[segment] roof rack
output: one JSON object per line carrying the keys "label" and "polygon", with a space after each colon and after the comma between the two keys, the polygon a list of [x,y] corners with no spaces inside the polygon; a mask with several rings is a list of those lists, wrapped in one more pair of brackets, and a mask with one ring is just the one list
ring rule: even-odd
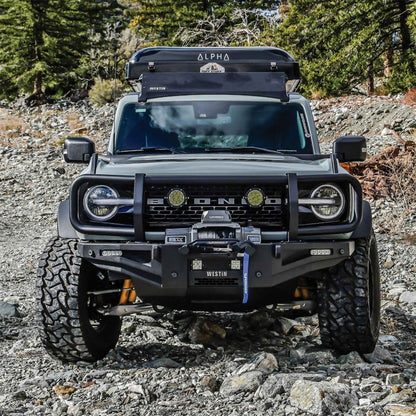
{"label": "roof rack", "polygon": [[[126,65],[126,79],[135,91],[142,92],[143,82],[145,79],[148,86],[144,99],[150,98],[154,96],[173,95],[173,88],[165,88],[160,74],[166,73],[166,78],[171,80],[173,76],[167,73],[186,74],[192,74],[193,86],[197,85],[198,77],[202,83],[209,78],[203,74],[213,73],[225,75],[216,75],[216,81],[222,81],[226,85],[226,74],[233,73],[240,73],[251,74],[251,78],[257,80],[261,79],[261,73],[268,73],[267,79],[280,79],[274,86],[279,85],[279,94],[295,91],[300,82],[300,76],[299,65],[289,53],[281,49],[272,47],[153,47],[142,49],[135,53]],[[178,85],[175,92],[192,93],[197,93],[194,89],[178,91]],[[282,78],[276,74],[284,74],[283,91],[282,90]],[[157,85],[150,86],[152,79],[157,80]],[[182,83],[181,87],[189,87],[190,83]],[[276,96],[276,91],[272,94],[261,94],[268,96]],[[227,93],[227,88],[222,88],[223,93]],[[234,74],[238,79],[241,75]],[[236,93],[235,89],[229,93]],[[196,75],[198,72],[201,76]]]}

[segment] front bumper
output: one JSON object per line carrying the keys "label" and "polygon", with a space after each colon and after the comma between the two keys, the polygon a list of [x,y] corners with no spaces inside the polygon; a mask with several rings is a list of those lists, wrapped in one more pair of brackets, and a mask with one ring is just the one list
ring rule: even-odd
{"label": "front bumper", "polygon": [[[107,270],[111,280],[131,278],[138,296],[145,301],[174,308],[207,309],[207,305],[224,305],[220,309],[236,309],[232,305],[242,304],[243,295],[243,270],[231,270],[228,266],[231,260],[241,259],[242,254],[221,247],[205,245],[186,253],[177,245],[128,242],[118,243],[98,243],[80,242],[78,248],[81,257],[101,269]],[[298,277],[334,266],[350,256],[356,247],[354,241],[329,241],[325,242],[299,242],[263,243],[254,245],[255,251],[249,258],[248,279],[249,297],[246,306],[250,307],[266,305],[280,301],[287,301],[289,294],[293,294]],[[201,260],[206,270],[192,270],[193,260]]]}

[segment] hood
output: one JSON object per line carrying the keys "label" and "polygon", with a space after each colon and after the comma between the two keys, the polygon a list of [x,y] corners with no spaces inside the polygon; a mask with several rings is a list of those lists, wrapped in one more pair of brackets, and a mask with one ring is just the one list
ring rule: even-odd
{"label": "hood", "polygon": [[288,173],[296,173],[300,175],[321,174],[332,173],[331,162],[329,158],[317,160],[303,160],[293,156],[269,155],[220,155],[216,154],[176,155],[123,155],[106,158],[98,159],[96,173],[100,175],[133,176],[137,173],[154,176],[186,176],[195,175],[220,176],[245,176],[284,175]]}

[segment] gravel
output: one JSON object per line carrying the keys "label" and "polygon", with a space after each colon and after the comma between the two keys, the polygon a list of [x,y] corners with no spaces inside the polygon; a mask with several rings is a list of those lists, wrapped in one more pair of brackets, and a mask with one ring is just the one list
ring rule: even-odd
{"label": "gravel", "polygon": [[[377,233],[382,277],[382,325],[380,338],[374,353],[363,356],[355,353],[340,356],[320,345],[317,317],[281,318],[271,311],[252,312],[248,314],[171,312],[163,317],[150,310],[124,319],[122,335],[116,348],[104,359],[95,363],[62,364],[49,356],[42,347],[38,336],[34,300],[35,277],[38,258],[49,238],[56,233],[56,213],[59,202],[67,197],[70,184],[83,167],[63,164],[60,147],[65,136],[72,134],[85,135],[95,140],[100,151],[104,151],[114,110],[111,105],[96,109],[83,102],[74,104],[63,102],[29,110],[16,103],[12,107],[0,106],[0,202],[2,209],[0,219],[0,368],[0,415],[213,415],[320,415],[326,414],[359,416],[416,414],[416,263],[416,246],[408,243],[395,233]],[[396,142],[393,136],[380,134],[388,123],[403,135],[411,136],[416,117],[416,110],[392,98],[350,98],[313,102],[320,137],[332,139],[342,134],[368,132],[370,153]],[[381,225],[400,202],[386,200],[371,204],[376,208],[375,228],[385,230]],[[405,232],[414,233],[414,225],[410,221]]]}

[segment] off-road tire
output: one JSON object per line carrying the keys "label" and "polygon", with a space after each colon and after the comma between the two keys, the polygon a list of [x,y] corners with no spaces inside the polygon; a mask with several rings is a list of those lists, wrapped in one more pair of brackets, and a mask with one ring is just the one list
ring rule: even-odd
{"label": "off-road tire", "polygon": [[369,353],[373,351],[378,338],[380,323],[380,280],[377,247],[374,233],[367,239],[357,240],[355,251],[351,257],[335,267],[328,270],[323,281],[318,284],[318,310],[321,339],[323,345],[344,354],[355,350],[361,353]]}
{"label": "off-road tire", "polygon": [[76,240],[64,239],[55,236],[47,245],[41,257],[37,273],[37,286],[36,294],[40,324],[40,337],[47,351],[53,356],[63,361],[94,361],[103,357],[116,345],[120,333],[121,318],[112,316],[104,316],[94,317],[96,324],[92,325],[91,308],[88,304],[88,293],[96,278],[96,269],[78,255]]}

